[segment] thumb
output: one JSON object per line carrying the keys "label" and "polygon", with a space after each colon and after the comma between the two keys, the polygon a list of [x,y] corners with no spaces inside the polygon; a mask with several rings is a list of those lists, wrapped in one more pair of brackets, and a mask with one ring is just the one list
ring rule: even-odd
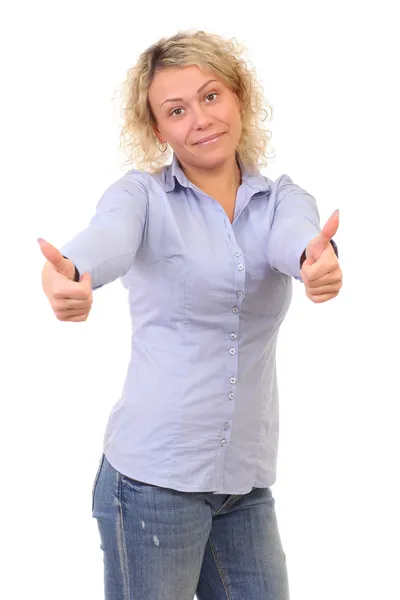
{"label": "thumb", "polygon": [[89,272],[85,272],[80,278],[80,284],[86,289],[88,293],[91,293],[92,289],[92,280],[91,275]]}
{"label": "thumb", "polygon": [[41,238],[37,239],[41,250],[46,259],[50,262],[57,271],[63,275],[68,277],[69,275],[70,269],[68,260],[64,258],[60,251],[54,246],[52,244]]}
{"label": "thumb", "polygon": [[319,259],[325,249],[330,243],[331,238],[335,235],[338,229],[339,225],[339,210],[336,210],[331,216],[328,220],[323,227],[321,231],[316,237],[311,240],[306,249],[306,258],[310,259],[314,262]]}

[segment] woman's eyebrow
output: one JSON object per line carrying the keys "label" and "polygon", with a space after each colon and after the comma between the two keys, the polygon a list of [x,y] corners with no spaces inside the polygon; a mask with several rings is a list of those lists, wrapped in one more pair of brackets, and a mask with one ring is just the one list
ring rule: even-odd
{"label": "woman's eyebrow", "polygon": [[[169,102],[183,101],[184,99],[179,97],[177,98],[173,98],[164,100],[160,105],[160,108],[164,103]],[[210,82],[217,81],[216,79],[211,79],[205,83],[197,90],[197,94],[199,94]]]}

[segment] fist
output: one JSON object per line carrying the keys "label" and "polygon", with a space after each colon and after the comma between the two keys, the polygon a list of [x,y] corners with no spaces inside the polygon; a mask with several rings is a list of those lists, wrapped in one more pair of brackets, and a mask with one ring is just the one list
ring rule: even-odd
{"label": "fist", "polygon": [[305,286],[306,296],[316,303],[320,303],[325,302],[337,296],[342,286],[342,272],[336,255],[330,241],[337,231],[339,224],[339,211],[335,211],[317,236],[310,241],[306,249],[306,260],[302,263],[301,274]]}
{"label": "fist", "polygon": [[58,320],[63,321],[73,321],[78,322],[87,320],[93,302],[91,274],[87,273],[82,274],[79,282],[74,282],[75,266],[69,259],[64,258],[60,251],[47,241],[40,239],[38,241],[42,252],[47,260],[42,271],[42,284],[43,290]]}

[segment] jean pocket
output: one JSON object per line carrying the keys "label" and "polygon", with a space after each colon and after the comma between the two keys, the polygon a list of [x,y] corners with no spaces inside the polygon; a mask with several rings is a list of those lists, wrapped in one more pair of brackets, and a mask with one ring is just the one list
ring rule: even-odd
{"label": "jean pocket", "polygon": [[94,509],[94,497],[97,484],[100,474],[101,470],[104,460],[104,453],[102,453],[97,471],[93,485],[92,490],[92,496],[91,494],[92,500],[92,513]]}

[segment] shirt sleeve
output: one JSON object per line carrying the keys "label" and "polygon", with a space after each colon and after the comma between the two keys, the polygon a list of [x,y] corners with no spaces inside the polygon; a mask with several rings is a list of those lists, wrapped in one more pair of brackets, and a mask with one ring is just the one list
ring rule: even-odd
{"label": "shirt sleeve", "polygon": [[92,279],[92,289],[96,289],[126,274],[133,262],[142,240],[148,212],[148,192],[144,182],[125,176],[108,187],[97,204],[95,213],[88,226],[59,249],[61,253],[73,262],[81,275],[86,272],[90,272]]}
{"label": "shirt sleeve", "polygon": [[288,175],[284,174],[276,182],[275,204],[274,213],[269,236],[268,247],[269,262],[272,269],[289,275],[302,282],[300,271],[300,259],[302,254],[310,241],[321,232],[320,217],[316,201],[313,196],[304,189],[294,183]]}

